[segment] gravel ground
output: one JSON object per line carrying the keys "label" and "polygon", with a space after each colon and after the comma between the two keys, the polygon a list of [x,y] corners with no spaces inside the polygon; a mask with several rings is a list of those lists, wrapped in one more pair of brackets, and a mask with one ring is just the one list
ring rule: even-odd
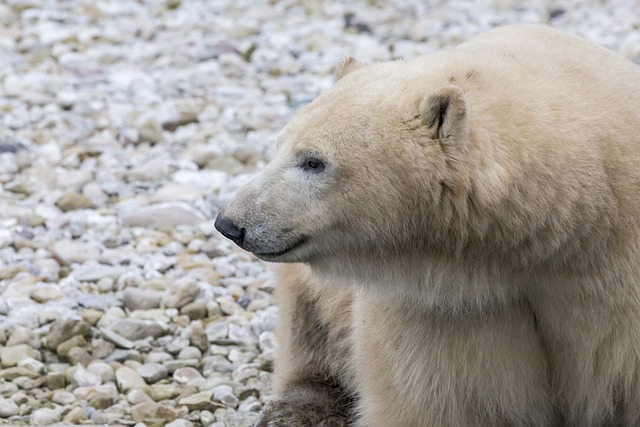
{"label": "gravel ground", "polygon": [[272,155],[275,135],[293,112],[331,84],[334,65],[342,56],[353,55],[365,62],[411,57],[458,42],[495,25],[519,22],[543,22],[579,34],[640,63],[640,6],[637,1],[471,1],[137,0],[2,0],[0,10],[0,425],[107,424],[162,426],[251,426],[271,393],[270,379],[276,342],[274,324],[277,311],[266,266],[216,234],[211,220],[238,187],[251,178]]}

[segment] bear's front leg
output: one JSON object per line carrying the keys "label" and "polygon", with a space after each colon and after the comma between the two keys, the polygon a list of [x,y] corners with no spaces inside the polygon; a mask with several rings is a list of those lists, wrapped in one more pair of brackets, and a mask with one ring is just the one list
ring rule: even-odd
{"label": "bear's front leg", "polygon": [[328,427],[346,427],[350,425],[351,407],[351,399],[344,395],[342,388],[311,382],[294,385],[290,385],[285,392],[281,395],[279,400],[269,403],[263,413],[256,427],[301,427],[305,426]]}
{"label": "bear's front leg", "polygon": [[358,420],[355,425],[365,427],[406,427],[429,426],[468,427],[525,426],[540,427],[557,425],[548,380],[547,367],[532,313],[526,304],[514,303],[510,306],[452,312],[444,308],[428,312],[415,310],[390,298],[375,297],[362,292],[354,302],[354,358],[359,384]]}
{"label": "bear's front leg", "polygon": [[276,292],[279,306],[278,345],[274,379],[277,400],[268,404],[257,427],[307,427],[311,426],[340,427],[349,425],[354,397],[351,364],[351,313],[352,295],[348,287],[340,288],[319,282],[307,267],[299,265],[281,265],[276,270]]}

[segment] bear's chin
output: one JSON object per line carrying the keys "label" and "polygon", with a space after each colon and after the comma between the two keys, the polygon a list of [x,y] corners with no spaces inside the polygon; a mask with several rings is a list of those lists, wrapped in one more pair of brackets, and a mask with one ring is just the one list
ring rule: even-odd
{"label": "bear's chin", "polygon": [[283,249],[278,251],[265,252],[258,250],[251,250],[252,253],[258,258],[264,261],[269,262],[288,263],[303,262],[304,260],[300,258],[299,249],[308,241],[304,236],[294,243],[290,244]]}

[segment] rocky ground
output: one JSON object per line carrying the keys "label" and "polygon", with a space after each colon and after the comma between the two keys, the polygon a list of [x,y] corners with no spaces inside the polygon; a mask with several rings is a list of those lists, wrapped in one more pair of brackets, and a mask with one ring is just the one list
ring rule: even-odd
{"label": "rocky ground", "polygon": [[543,22],[577,33],[640,63],[640,14],[637,1],[473,1],[137,0],[3,0],[0,11],[0,425],[107,424],[162,426],[251,426],[271,394],[270,381],[275,344],[274,323],[277,311],[266,266],[223,239],[213,228],[212,218],[240,185],[252,177],[271,157],[276,133],[294,111],[331,84],[334,63],[348,54],[366,62],[413,56],[455,43],[495,25],[518,22]]}

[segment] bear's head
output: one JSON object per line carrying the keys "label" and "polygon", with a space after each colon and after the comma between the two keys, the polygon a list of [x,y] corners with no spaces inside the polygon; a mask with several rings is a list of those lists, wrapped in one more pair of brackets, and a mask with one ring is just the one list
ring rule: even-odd
{"label": "bear's head", "polygon": [[395,253],[405,253],[412,248],[442,242],[452,214],[441,212],[444,194],[460,183],[460,178],[452,176],[460,165],[469,140],[465,99],[461,89],[452,85],[449,78],[430,78],[424,70],[405,66],[402,61],[363,66],[350,58],[339,66],[336,83],[322,95],[299,111],[281,132],[275,157],[255,179],[240,189],[234,199],[220,213],[215,223],[217,229],[244,249],[267,261],[317,263],[357,256],[372,260]]}

